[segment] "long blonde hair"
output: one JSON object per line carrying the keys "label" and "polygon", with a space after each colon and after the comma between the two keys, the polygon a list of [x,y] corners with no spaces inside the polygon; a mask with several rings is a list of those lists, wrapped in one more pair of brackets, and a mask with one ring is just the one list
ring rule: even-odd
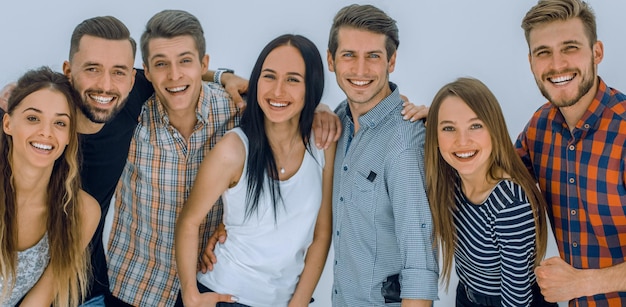
{"label": "long blonde hair", "polygon": [[[7,114],[11,115],[24,98],[33,93],[42,89],[50,89],[63,94],[68,102],[70,111],[70,137],[69,142],[62,156],[55,161],[47,190],[48,213],[46,227],[48,236],[50,261],[48,265],[52,270],[55,282],[55,291],[54,306],[78,306],[82,301],[87,291],[89,266],[89,251],[83,247],[80,230],[81,222],[79,203],[80,182],[78,156],[78,136],[76,130],[76,102],[80,97],[63,74],[57,73],[45,67],[28,72],[20,78],[9,99]],[[6,159],[0,159],[0,187],[4,193],[0,198],[0,217],[2,221],[0,228],[0,276],[5,281],[11,280],[11,284],[5,284],[0,298],[5,298],[14,286],[17,266],[17,203],[14,182],[14,173],[12,152],[13,142],[12,137],[0,129],[0,152]]]}
{"label": "long blonde hair", "polygon": [[503,114],[497,100],[491,91],[479,80],[471,78],[461,78],[442,87],[434,98],[426,121],[431,125],[427,130],[425,144],[425,158],[427,185],[427,193],[434,222],[435,241],[441,245],[443,256],[442,280],[448,287],[456,243],[456,231],[453,219],[453,211],[456,210],[455,196],[455,184],[459,179],[457,172],[444,160],[439,151],[437,126],[440,106],[446,97],[455,96],[463,100],[486,126],[489,130],[493,149],[490,158],[490,165],[487,175],[491,179],[498,180],[502,171],[510,176],[509,179],[521,186],[529,199],[535,221],[536,238],[535,257],[535,266],[545,257],[547,237],[547,229],[545,217],[546,203],[533,178],[519,157],[515,150],[507,129]]}

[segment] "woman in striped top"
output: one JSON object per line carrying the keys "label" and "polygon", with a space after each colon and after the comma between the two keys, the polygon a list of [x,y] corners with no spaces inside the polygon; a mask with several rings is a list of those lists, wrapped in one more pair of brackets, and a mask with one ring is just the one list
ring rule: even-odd
{"label": "woman in striped top", "polygon": [[442,279],[448,287],[453,260],[456,264],[456,271],[460,281],[457,287],[456,306],[550,306],[543,299],[536,284],[533,270],[543,257],[546,251],[547,231],[545,216],[545,201],[530,174],[516,153],[508,133],[503,115],[496,98],[486,86],[477,79],[461,78],[441,88],[433,100],[427,120],[430,124],[427,130],[425,150],[427,189],[435,226],[435,235],[443,253]]}

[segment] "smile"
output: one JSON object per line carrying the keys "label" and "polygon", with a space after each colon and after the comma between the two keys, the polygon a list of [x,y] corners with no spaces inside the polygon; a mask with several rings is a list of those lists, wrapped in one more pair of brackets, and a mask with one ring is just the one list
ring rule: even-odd
{"label": "smile", "polygon": [[549,81],[554,84],[561,84],[566,83],[572,80],[577,75],[575,74],[570,74],[572,75],[568,75],[556,77],[552,78],[553,77],[549,77],[548,80]]}
{"label": "smile", "polygon": [[276,102],[278,101],[271,101],[270,99],[269,104],[274,107],[278,107],[280,108],[285,107],[289,105],[288,103]]}
{"label": "smile", "polygon": [[107,104],[111,102],[114,98],[115,97],[108,97],[93,95],[89,95],[89,97],[95,101],[100,104]]}
{"label": "smile", "polygon": [[166,88],[167,91],[171,93],[176,93],[181,92],[185,90],[190,86],[186,85],[184,86],[180,86],[172,88]]}
{"label": "smile", "polygon": [[371,81],[361,81],[353,80],[349,79],[349,82],[354,85],[360,86],[364,86],[369,84],[373,82],[373,81],[369,80]]}
{"label": "smile", "polygon": [[478,151],[476,150],[474,151],[458,152],[454,152],[454,155],[459,158],[464,159],[470,158],[477,154]]}
{"label": "smile", "polygon": [[31,142],[30,145],[38,149],[43,150],[49,151],[53,149],[53,146],[39,143]]}

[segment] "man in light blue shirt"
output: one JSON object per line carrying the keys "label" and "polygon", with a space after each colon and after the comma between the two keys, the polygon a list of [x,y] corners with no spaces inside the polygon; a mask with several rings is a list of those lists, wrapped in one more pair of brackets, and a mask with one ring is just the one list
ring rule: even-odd
{"label": "man in light blue shirt", "polygon": [[[432,218],[425,191],[423,165],[425,129],[422,122],[412,123],[401,118],[402,101],[397,86],[389,81],[389,73],[394,71],[398,43],[398,31],[395,21],[377,8],[370,5],[350,5],[340,10],[336,15],[330,34],[328,56],[329,69],[335,73],[337,82],[348,98],[335,109],[343,125],[343,132],[337,144],[333,193],[333,233],[335,254],[333,296],[333,306],[429,306],[437,299],[438,263],[432,237]],[[399,295],[393,295],[393,282],[401,291]]]}

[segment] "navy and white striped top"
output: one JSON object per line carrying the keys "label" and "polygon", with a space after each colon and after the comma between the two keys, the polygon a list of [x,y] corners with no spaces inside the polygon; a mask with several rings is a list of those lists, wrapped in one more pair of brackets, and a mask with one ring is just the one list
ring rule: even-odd
{"label": "navy and white striped top", "polygon": [[502,306],[529,306],[532,301],[531,285],[535,282],[533,267],[535,256],[535,227],[532,209],[527,197],[520,186],[508,180],[502,180],[496,186],[485,201],[481,204],[474,204],[469,201],[457,185],[455,196],[457,207],[453,214],[456,229],[457,243],[455,253],[456,271],[461,281],[472,290],[486,295],[501,296]]}

